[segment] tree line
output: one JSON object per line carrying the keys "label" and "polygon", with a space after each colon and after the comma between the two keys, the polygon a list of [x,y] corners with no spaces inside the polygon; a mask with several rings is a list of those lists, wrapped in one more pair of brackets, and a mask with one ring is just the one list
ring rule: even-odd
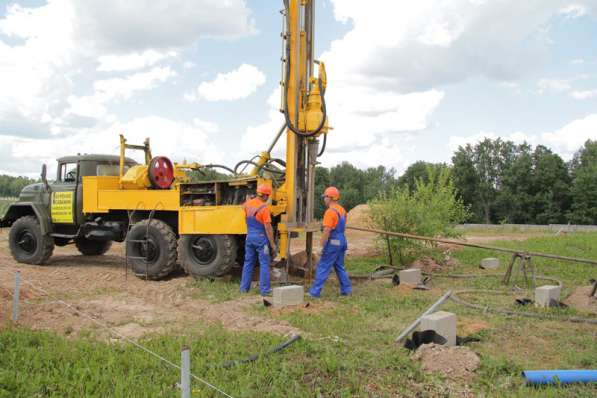
{"label": "tree line", "polygon": [[[519,144],[499,139],[486,139],[474,145],[470,144],[459,147],[452,156],[452,164],[417,162],[408,167],[402,175],[395,177],[395,170],[381,166],[361,170],[346,162],[334,167],[317,169],[316,194],[320,195],[327,185],[335,185],[342,191],[342,204],[349,210],[355,206],[402,187],[407,187],[411,192],[415,191],[418,179],[428,183],[430,174],[436,175],[446,170],[453,182],[458,196],[468,209],[467,223],[490,223],[547,224],[554,223],[597,224],[597,141],[589,140],[577,152],[571,161],[565,162],[559,155],[542,145],[534,147],[526,143]],[[320,217],[324,210],[321,201],[317,201],[316,216]]]}
{"label": "tree line", "polygon": [[18,197],[23,187],[24,187],[35,182],[35,180],[25,177],[16,177],[5,175],[0,175],[0,197]]}
{"label": "tree line", "polygon": [[[341,189],[343,206],[349,211],[358,204],[366,203],[382,195],[388,195],[398,188],[407,187],[412,193],[416,188],[418,180],[428,182],[429,176],[447,172],[453,182],[457,194],[468,209],[467,222],[480,223],[509,223],[532,224],[566,223],[581,224],[597,224],[597,140],[588,140],[577,152],[571,161],[565,162],[559,155],[542,145],[534,147],[526,143],[519,144],[499,139],[486,139],[474,145],[470,144],[459,147],[452,156],[452,164],[417,162],[408,167],[399,177],[394,169],[382,166],[360,169],[347,162],[328,168],[316,167],[315,217],[321,218],[325,209],[320,197],[326,187],[332,185]],[[29,178],[0,175],[0,197],[16,197],[23,187],[35,181]],[[227,177],[215,171],[207,171],[199,180]]]}

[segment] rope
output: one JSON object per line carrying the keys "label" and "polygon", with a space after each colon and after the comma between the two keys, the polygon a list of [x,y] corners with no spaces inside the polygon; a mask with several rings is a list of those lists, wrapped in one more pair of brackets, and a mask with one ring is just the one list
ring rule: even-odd
{"label": "rope", "polygon": [[[164,362],[180,371],[181,367],[146,347],[120,333],[112,328],[108,325],[96,319],[90,315],[78,309],[72,305],[54,296],[44,289],[21,277],[21,282],[44,294],[52,299],[57,303],[64,305],[79,315],[91,321],[97,325],[107,330],[127,342]],[[219,388],[205,380],[191,373],[190,374],[193,378],[226,397],[232,398],[233,397]]]}

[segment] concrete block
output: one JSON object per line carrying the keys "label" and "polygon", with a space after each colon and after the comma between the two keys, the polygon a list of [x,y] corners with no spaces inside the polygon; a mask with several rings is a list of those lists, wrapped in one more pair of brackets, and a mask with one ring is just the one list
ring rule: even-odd
{"label": "concrete block", "polygon": [[550,307],[553,300],[558,301],[560,300],[561,288],[560,286],[552,285],[546,285],[535,288],[535,305],[539,307]]}
{"label": "concrete block", "polygon": [[400,284],[418,285],[422,283],[422,276],[421,269],[415,268],[410,269],[399,271]]}
{"label": "concrete block", "polygon": [[495,258],[485,258],[481,260],[480,267],[484,269],[496,269],[498,268],[500,264],[499,259]]}
{"label": "concrete block", "polygon": [[303,286],[293,285],[288,286],[278,287],[273,289],[273,305],[276,307],[282,307],[290,305],[298,305],[304,303],[304,290]]}
{"label": "concrete block", "polygon": [[445,345],[450,346],[456,346],[456,338],[457,318],[454,313],[443,311],[439,311],[432,314],[421,317],[421,322],[419,326],[419,331],[429,330],[433,330],[438,334],[445,338],[447,341]]}

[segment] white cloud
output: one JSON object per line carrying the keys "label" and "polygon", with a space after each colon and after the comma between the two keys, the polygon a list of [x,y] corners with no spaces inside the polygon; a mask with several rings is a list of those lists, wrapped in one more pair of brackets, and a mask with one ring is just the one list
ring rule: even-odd
{"label": "white cloud", "polygon": [[569,62],[573,65],[581,65],[585,63],[585,60],[581,58],[576,58],[578,59],[574,59]]}
{"label": "white cloud", "polygon": [[[134,119],[127,123],[117,122],[88,129],[82,129],[77,133],[73,135],[43,139],[26,138],[0,135],[0,172],[14,174],[24,174],[34,177],[38,175],[42,163],[47,163],[51,174],[57,157],[78,153],[95,153],[118,154],[119,142],[118,135],[123,132],[130,143],[141,143],[146,137],[150,138],[154,156],[167,156],[176,161],[197,161],[201,163],[222,162],[222,152],[210,142],[210,134],[220,131],[218,126],[211,122],[196,119],[189,123],[175,121],[161,117],[149,116]],[[142,161],[136,153],[136,160]]]}
{"label": "white cloud", "polygon": [[158,67],[145,72],[138,73],[122,78],[114,78],[95,81],[93,85],[95,91],[93,95],[80,97],[72,96],[68,97],[69,108],[65,112],[65,116],[73,115],[97,119],[105,116],[107,112],[106,106],[112,102],[117,102],[130,99],[135,92],[151,90],[161,83],[176,75],[176,73],[169,67]]}
{"label": "white cloud", "polygon": [[[236,69],[227,73],[219,73],[214,80],[200,83],[197,89],[196,98],[211,101],[232,101],[246,98],[255,92],[261,86],[265,83],[266,79],[265,74],[256,67],[248,64],[243,64]],[[188,100],[193,100],[193,95],[189,94],[184,98]]]}
{"label": "white cloud", "polygon": [[124,52],[151,49],[170,49],[191,45],[198,37],[227,38],[235,38],[255,33],[254,21],[245,0],[170,0],[167,4],[162,1],[130,0],[125,1],[117,0],[71,0],[74,4],[78,19],[77,32],[84,41],[95,47],[108,51]]}
{"label": "white cloud", "polygon": [[561,155],[566,160],[570,160],[575,152],[588,140],[597,140],[597,114],[591,114],[583,118],[572,121],[561,128],[551,132],[547,132],[536,134],[531,134],[523,132],[517,132],[510,134],[499,134],[491,132],[482,132],[468,136],[454,136],[450,137],[448,145],[449,150],[453,151],[457,150],[459,146],[463,146],[467,144],[475,144],[486,138],[495,139],[499,137],[505,140],[509,140],[519,144],[525,142],[534,145],[545,145]]}
{"label": "white cloud", "polygon": [[566,17],[571,18],[576,18],[584,16],[588,14],[588,10],[586,6],[582,4],[570,4],[560,9],[560,13],[565,15]]}
{"label": "white cloud", "polygon": [[593,89],[595,90],[574,91],[573,91],[569,94],[574,98],[580,100],[590,99],[597,98],[597,89]]}
{"label": "white cloud", "polygon": [[[55,134],[66,131],[71,123],[80,126],[80,120],[73,116],[80,116],[87,119],[100,117],[109,113],[107,98],[125,100],[134,92],[153,87],[143,80],[143,75],[113,78],[113,72],[130,71],[153,67],[161,62],[172,61],[183,48],[192,44],[201,38],[217,38],[230,39],[255,33],[254,22],[245,0],[172,0],[167,7],[161,2],[107,0],[102,2],[87,0],[48,0],[39,7],[26,7],[14,4],[7,6],[6,13],[0,20],[0,134],[47,136],[51,131]],[[80,96],[80,90],[97,78],[99,71],[104,78],[92,96]],[[160,69],[166,71],[169,65]],[[65,112],[72,117],[65,118]]]}
{"label": "white cloud", "polygon": [[333,42],[330,50],[322,55],[335,77],[356,84],[365,84],[388,90],[396,90],[402,92],[427,90],[443,84],[455,83],[472,77],[481,76],[500,81],[510,81],[518,79],[543,64],[549,54],[550,42],[546,36],[549,31],[544,27],[566,2],[562,0],[530,0],[522,2],[513,0],[491,1],[478,1],[462,0],[446,1],[422,0],[415,2],[376,0],[365,2],[353,0],[332,0],[336,18],[343,21],[351,21],[354,27],[341,39]]}
{"label": "white cloud", "polygon": [[133,52],[128,54],[118,55],[103,55],[98,58],[99,65],[97,69],[99,71],[105,72],[118,71],[126,71],[144,68],[155,65],[157,63],[167,58],[177,56],[176,52],[172,51],[166,52],[160,52],[153,50],[147,50],[143,52]]}
{"label": "white cloud", "polygon": [[597,114],[591,114],[583,118],[572,121],[561,128],[553,132],[549,132],[541,134],[541,141],[551,148],[562,155],[567,160],[571,158],[575,151],[577,151],[588,139],[597,140]]}
{"label": "white cloud", "polygon": [[539,94],[543,94],[548,91],[555,92],[565,92],[571,90],[570,80],[564,79],[541,79],[538,83],[539,91],[538,89]]}

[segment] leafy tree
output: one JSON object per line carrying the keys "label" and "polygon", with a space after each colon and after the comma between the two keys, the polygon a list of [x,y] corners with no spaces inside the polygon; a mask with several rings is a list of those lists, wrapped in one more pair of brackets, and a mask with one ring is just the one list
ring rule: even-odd
{"label": "leafy tree", "polygon": [[[401,186],[392,190],[389,194],[382,193],[375,199],[369,202],[372,220],[378,228],[395,232],[406,233],[429,236],[458,236],[454,225],[462,222],[467,218],[468,213],[464,204],[457,196],[455,187],[450,177],[450,171],[446,168],[435,169],[428,166],[427,181],[422,178],[417,178],[414,191],[410,191],[407,186]],[[421,242],[390,237],[390,251],[399,253],[401,260],[405,250],[411,254],[419,251],[422,247]]]}
{"label": "leafy tree", "polygon": [[582,224],[597,224],[597,141],[588,140],[583,147],[575,155],[571,163],[571,167],[574,179],[572,183],[571,192],[572,202],[571,211],[568,216],[571,222]]}
{"label": "leafy tree", "polygon": [[503,141],[499,138],[495,140],[486,139],[473,146],[468,144],[464,147],[460,146],[452,158],[453,164],[454,181],[465,203],[471,206],[476,219],[489,223],[495,218],[495,205],[498,193],[502,186],[502,179],[505,171],[513,161],[515,157],[515,145],[509,141]]}
{"label": "leafy tree", "polygon": [[398,180],[398,184],[401,186],[406,186],[412,193],[416,187],[416,180],[421,179],[425,182],[429,182],[429,169],[431,168],[435,173],[441,169],[448,168],[450,167],[444,163],[440,163],[436,164],[423,161],[417,161],[408,167]]}
{"label": "leafy tree", "polygon": [[533,215],[532,222],[539,224],[562,223],[566,222],[566,214],[570,207],[571,197],[570,199],[571,180],[567,166],[560,156],[554,153],[549,149],[540,145],[536,147],[533,156],[533,176],[532,180],[534,196],[533,207]]}
{"label": "leafy tree", "polygon": [[17,197],[25,186],[31,184],[35,182],[35,180],[25,177],[16,177],[5,175],[0,175],[0,197]]}

